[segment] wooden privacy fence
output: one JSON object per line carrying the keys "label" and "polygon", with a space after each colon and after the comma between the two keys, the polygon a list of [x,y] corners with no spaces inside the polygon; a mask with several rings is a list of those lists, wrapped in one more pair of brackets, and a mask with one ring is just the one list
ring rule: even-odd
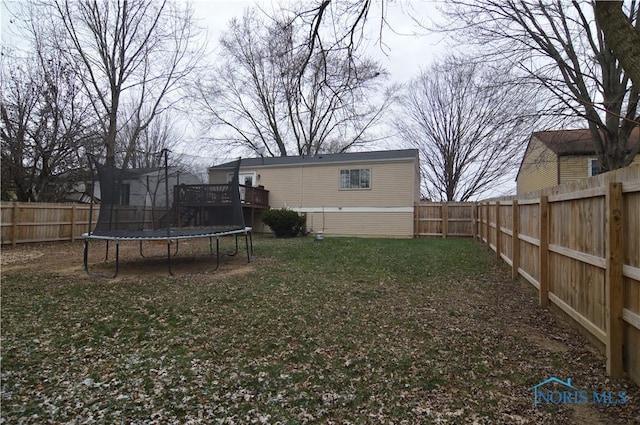
{"label": "wooden privacy fence", "polygon": [[[9,202],[2,202],[0,205],[1,243],[14,245],[18,243],[58,241],[72,241],[78,238],[88,229],[89,217],[89,205],[77,204],[33,203]],[[93,214],[93,223],[97,218],[99,208],[95,207]]]}
{"label": "wooden privacy fence", "polygon": [[451,202],[447,203],[416,203],[414,209],[414,237],[473,237],[475,233],[475,214],[476,208],[474,203],[458,203]]}
{"label": "wooden privacy fence", "polygon": [[559,186],[522,196],[483,201],[477,204],[475,234],[512,268],[513,277],[521,276],[538,289],[540,306],[555,305],[604,345],[607,361],[606,368],[609,375],[619,378],[625,369],[634,381],[640,385],[640,167],[630,167],[594,177],[583,182]]}
{"label": "wooden privacy fence", "polygon": [[[19,243],[65,241],[73,241],[81,237],[88,230],[90,206],[85,204],[30,203],[10,202],[1,202],[0,209],[1,243],[15,245]],[[139,216],[139,207],[121,207],[117,210],[121,220],[126,220],[130,217]],[[166,210],[153,211],[145,210],[143,222],[150,227]],[[92,222],[95,226],[99,213],[100,205],[94,205],[93,211]]]}
{"label": "wooden privacy fence", "polygon": [[553,305],[565,313],[599,342],[606,353],[608,374],[617,378],[625,371],[640,386],[640,165],[603,174],[580,182],[558,186],[520,196],[486,200],[476,203],[419,203],[414,206],[414,237],[475,236],[496,252],[496,257],[505,261],[512,269],[512,278],[520,276],[537,288],[540,306]]}

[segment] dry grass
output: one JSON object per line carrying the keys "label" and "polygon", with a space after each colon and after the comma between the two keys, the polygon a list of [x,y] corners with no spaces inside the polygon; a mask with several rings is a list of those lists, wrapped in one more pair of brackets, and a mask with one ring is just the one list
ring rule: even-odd
{"label": "dry grass", "polygon": [[[404,423],[635,423],[640,413],[638,389],[629,380],[607,381],[604,371],[604,360],[585,340],[546,310],[538,308],[528,283],[508,281],[506,271],[471,240],[413,240],[327,239],[321,243],[302,238],[285,240],[265,239],[256,240],[256,261],[247,267],[242,258],[225,261],[219,273],[208,272],[199,262],[178,264],[179,277],[164,276],[160,262],[154,266],[161,272],[136,274],[136,263],[123,263],[123,278],[113,281],[91,278],[80,273],[80,243],[25,249],[26,257],[44,251],[37,261],[2,270],[2,423]],[[570,377],[581,389],[626,391],[630,402],[615,406],[534,406],[531,387],[549,376]],[[75,268],[60,264],[56,273],[57,254],[62,248],[77,253]],[[17,251],[6,250],[1,255],[16,255]]]}

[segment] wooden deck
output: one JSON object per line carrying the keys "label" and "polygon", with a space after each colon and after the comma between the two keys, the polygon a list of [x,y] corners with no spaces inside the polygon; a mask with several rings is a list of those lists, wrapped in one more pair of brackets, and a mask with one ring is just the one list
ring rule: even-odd
{"label": "wooden deck", "polygon": [[[232,200],[228,197],[228,184],[201,184],[199,185],[181,185],[175,186],[174,202],[183,207],[209,207],[225,205],[231,203]],[[255,208],[269,209],[269,191],[259,187],[240,185],[240,196],[243,206]]]}
{"label": "wooden deck", "polygon": [[[179,185],[174,187],[174,207],[178,206],[175,212],[175,220],[179,226],[189,223],[196,223],[205,216],[212,214],[212,208],[231,206],[232,202],[228,184],[201,184],[197,185]],[[254,228],[259,217],[259,211],[269,209],[269,191],[261,187],[239,185],[240,197],[246,224]]]}
{"label": "wooden deck", "polygon": [[243,206],[246,206],[254,208],[267,209],[269,208],[269,191],[261,187],[254,187],[250,186],[240,185],[240,191],[241,199]]}

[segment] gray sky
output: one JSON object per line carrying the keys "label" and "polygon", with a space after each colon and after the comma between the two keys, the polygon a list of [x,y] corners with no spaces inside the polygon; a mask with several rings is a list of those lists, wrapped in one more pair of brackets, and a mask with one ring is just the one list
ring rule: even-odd
{"label": "gray sky", "polygon": [[[417,75],[420,69],[428,66],[440,56],[449,51],[446,38],[442,35],[428,34],[418,23],[427,24],[438,20],[438,6],[446,7],[446,2],[442,0],[387,0],[385,17],[388,24],[383,29],[380,41],[380,5],[374,2],[366,27],[368,42],[364,49],[367,55],[378,60],[389,73],[389,82],[404,83]],[[240,17],[246,8],[257,5],[268,12],[287,0],[192,0],[196,18],[200,21],[200,25],[207,31],[209,49],[216,51],[219,37],[226,29],[230,20],[234,17]],[[13,18],[6,12],[5,3],[12,5],[20,0],[0,0],[0,21],[2,41],[3,45],[11,45],[8,38],[7,29],[10,25],[9,20]],[[198,149],[197,153],[187,147],[193,140],[185,146],[184,152],[193,154],[196,161],[208,165],[214,162],[225,161],[229,158],[216,158],[215,154],[203,148]],[[390,139],[371,148],[374,149],[395,149],[403,147],[398,140]],[[496,189],[498,193],[511,190],[513,185]]]}
{"label": "gray sky", "polygon": [[[366,50],[367,54],[377,59],[389,72],[393,81],[404,82],[417,75],[420,68],[429,65],[437,55],[446,51],[445,39],[437,35],[426,35],[426,31],[419,26],[415,21],[424,22],[437,18],[437,6],[445,3],[441,1],[411,0],[387,0],[386,18],[391,28],[384,28],[382,36],[382,47],[378,43],[380,24],[380,10],[378,5],[374,4],[367,25],[367,36],[371,38]],[[209,33],[209,45],[214,48],[219,37],[226,28],[230,19],[241,16],[245,8],[257,5],[266,11],[272,10],[283,1],[249,0],[193,0],[196,16]]]}
{"label": "gray sky", "polygon": [[[388,0],[384,3],[387,7],[385,15],[388,25],[383,28],[382,37],[380,41],[380,5],[374,3],[365,28],[368,41],[364,47],[367,55],[378,60],[389,73],[389,82],[404,83],[417,75],[420,69],[429,65],[440,55],[446,51],[446,43],[442,36],[427,33],[417,22],[426,23],[437,18],[437,6],[445,3],[439,1],[413,0]],[[196,18],[208,34],[208,49],[216,51],[220,35],[227,29],[229,21],[235,17],[241,17],[246,8],[256,6],[268,13],[277,8],[278,4],[291,3],[286,0],[192,0]],[[398,140],[388,139],[370,147],[373,149],[395,149],[400,148]],[[229,158],[215,158],[215,153],[204,153],[207,157],[213,156],[216,162],[226,162]],[[388,128],[380,131],[388,133]]]}

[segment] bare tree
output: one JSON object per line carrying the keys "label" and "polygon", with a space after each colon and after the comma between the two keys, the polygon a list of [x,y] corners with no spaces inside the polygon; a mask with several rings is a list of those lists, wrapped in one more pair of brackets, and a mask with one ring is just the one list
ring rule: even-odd
{"label": "bare tree", "polygon": [[[637,108],[640,90],[640,5],[637,1],[529,0],[452,0],[440,9],[451,21],[437,29],[458,32],[458,46],[471,44],[479,46],[485,60],[507,61],[520,65],[522,70],[544,87],[557,102],[548,110],[569,118],[579,116],[586,120],[602,169],[608,170],[622,167],[631,163],[640,150],[640,140],[629,140],[632,129],[640,124]],[[365,0],[343,1],[322,0],[307,8],[302,14],[310,25],[308,44],[322,43],[321,22],[340,21],[344,25],[336,25],[342,37],[352,41],[361,36],[373,7],[381,7],[380,40],[382,45],[382,31],[387,25],[386,18],[387,0]],[[326,12],[333,10],[341,10],[344,19],[338,19],[339,14]]]}
{"label": "bare tree", "polygon": [[388,91],[376,99],[375,95],[381,84],[385,73],[375,61],[357,58],[346,49],[337,48],[335,43],[328,49],[322,43],[308,44],[306,26],[300,24],[299,15],[286,13],[274,18],[259,17],[256,11],[248,10],[242,18],[233,20],[228,31],[221,39],[221,66],[217,67],[211,80],[202,79],[198,95],[203,108],[209,113],[204,119],[214,124],[221,124],[232,131],[219,138],[228,146],[244,148],[251,151],[265,152],[272,156],[283,156],[293,153],[301,155],[328,151],[341,152],[369,142],[368,130],[380,119],[382,113],[390,104],[392,91]]}
{"label": "bare tree", "polygon": [[407,85],[401,100],[400,114],[395,122],[398,133],[406,143],[420,151],[424,195],[431,199],[441,201],[466,201],[498,186],[514,176],[512,172],[517,166],[527,139],[539,118],[536,112],[536,101],[535,90],[503,83],[509,79],[504,69],[498,70],[450,57],[424,70]]}
{"label": "bare tree", "polygon": [[[137,111],[130,111],[135,106],[127,105],[123,110],[123,116],[129,120],[122,119],[123,123],[116,140],[118,146],[124,153],[118,165],[122,166],[126,164],[126,168],[146,168],[159,167],[163,165],[163,156],[158,154],[166,149],[172,151],[176,149],[183,138],[184,132],[180,130],[181,125],[175,117],[169,114],[162,114],[156,117],[148,125],[141,129],[137,118]],[[171,165],[179,166],[180,158],[172,154],[170,158]]]}
{"label": "bare tree", "polygon": [[65,37],[53,47],[64,53],[68,61],[74,65],[76,73],[82,77],[83,88],[91,101],[95,113],[101,121],[104,147],[108,161],[115,161],[117,133],[122,129],[123,103],[131,106],[128,110],[132,114],[125,118],[129,128],[135,128],[124,151],[134,149],[139,136],[155,117],[169,109],[179,98],[179,91],[186,77],[194,68],[203,51],[196,43],[198,32],[193,20],[193,14],[190,8],[168,0],[107,0],[103,1],[87,0],[56,0],[39,5],[42,10],[46,10],[51,18],[50,23],[64,32]]}
{"label": "bare tree", "polygon": [[[635,26],[632,25],[633,19],[625,14],[622,1],[602,0],[598,0],[595,4],[595,17],[605,36],[606,42],[611,48],[615,57],[619,60],[622,67],[632,80],[635,86],[636,90],[640,90],[640,19],[635,18]],[[630,8],[631,13],[635,8]]]}
{"label": "bare tree", "polygon": [[[600,28],[593,19],[593,2],[580,2],[514,0],[506,1],[482,0],[475,1],[453,0],[442,9],[444,14],[450,18],[446,28],[457,32],[461,42],[477,44],[482,46],[481,54],[485,60],[507,61],[518,65],[521,71],[547,90],[556,100],[555,109],[564,114],[584,117],[586,121],[603,170],[609,170],[619,168],[632,162],[640,149],[640,141],[629,141],[631,130],[639,124],[638,107],[640,92],[632,86],[630,79],[613,54]],[[638,27],[638,3],[630,2],[628,15],[630,24]]]}
{"label": "bare tree", "polygon": [[81,94],[80,83],[71,68],[56,51],[47,51],[36,38],[31,53],[25,56],[17,53],[3,52],[0,68],[2,87],[2,94],[0,102],[0,124],[2,183],[2,199],[9,199],[11,191],[19,201],[60,201],[65,191],[65,185],[73,181],[74,172],[78,172],[84,164],[83,152],[95,139],[95,122],[90,116],[89,104]]}
{"label": "bare tree", "polygon": [[[379,7],[380,21],[376,23],[379,25],[379,34],[378,41],[382,44],[382,32],[388,26],[386,20],[386,11],[388,7],[388,0],[315,0],[293,10],[295,14],[306,29],[304,42],[309,46],[309,51],[313,51],[316,45],[333,46],[330,48],[338,48],[347,52],[347,57],[352,57],[365,37],[365,27],[369,19],[370,14],[375,7]],[[326,27],[331,27],[331,31],[322,31]]]}

